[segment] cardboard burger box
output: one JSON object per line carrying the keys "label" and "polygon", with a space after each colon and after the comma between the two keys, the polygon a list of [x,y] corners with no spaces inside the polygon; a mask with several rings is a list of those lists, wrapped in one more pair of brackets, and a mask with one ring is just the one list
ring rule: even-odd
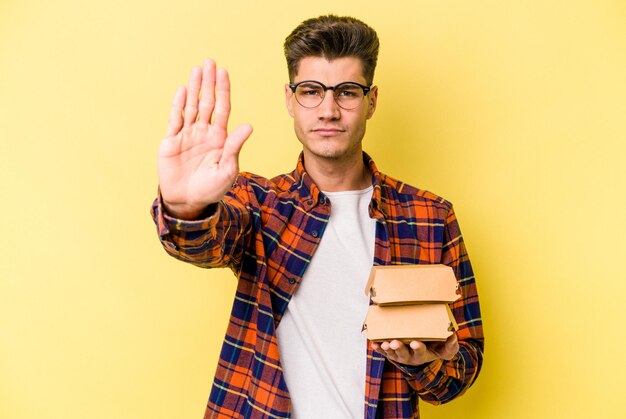
{"label": "cardboard burger box", "polygon": [[374,304],[370,306],[362,328],[368,340],[376,341],[388,341],[396,339],[406,342],[414,340],[427,341],[444,341],[458,328],[448,304],[455,301],[461,297],[457,281],[451,267],[439,264],[435,265],[407,265],[373,266],[365,291]]}

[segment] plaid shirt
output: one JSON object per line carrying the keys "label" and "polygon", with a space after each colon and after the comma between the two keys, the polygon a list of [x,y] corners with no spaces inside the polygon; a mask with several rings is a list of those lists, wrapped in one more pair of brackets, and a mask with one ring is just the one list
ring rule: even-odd
{"label": "plaid shirt", "polygon": [[[330,215],[330,203],[305,171],[301,154],[295,171],[270,180],[247,173],[241,173],[223,200],[209,208],[205,219],[190,222],[174,219],[165,213],[159,197],[154,201],[152,212],[160,239],[166,251],[175,258],[206,268],[229,266],[239,279],[235,299],[206,411],[204,418],[290,418],[291,405],[279,358],[276,329],[322,237]],[[364,153],[364,158],[372,171],[373,195],[369,208],[370,216],[377,220],[374,265],[423,264],[447,264],[453,268],[462,292],[462,298],[450,305],[458,324],[460,352],[450,361],[437,360],[423,366],[409,366],[393,363],[377,352],[364,348],[367,360],[364,402],[366,418],[419,418],[418,398],[434,404],[447,402],[463,393],[475,380],[482,364],[483,352],[482,324],[474,276],[452,206],[449,202],[429,192],[417,189],[380,173],[371,159]]]}

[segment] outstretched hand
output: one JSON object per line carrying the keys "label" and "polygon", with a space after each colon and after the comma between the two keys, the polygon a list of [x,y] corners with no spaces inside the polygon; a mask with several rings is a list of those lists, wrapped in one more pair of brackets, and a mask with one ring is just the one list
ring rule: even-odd
{"label": "outstretched hand", "polygon": [[172,216],[183,219],[193,219],[198,217],[208,205],[220,201],[231,186],[239,171],[238,159],[241,148],[252,132],[252,127],[247,124],[239,126],[229,134],[227,128],[230,111],[230,82],[226,69],[217,69],[214,61],[207,58],[202,68],[194,66],[190,77],[188,87],[179,87],[176,92],[171,109],[166,135],[160,144],[158,156],[158,173],[161,195],[166,209]]}
{"label": "outstretched hand", "polygon": [[416,340],[412,341],[407,345],[397,339],[390,342],[385,342],[379,343],[375,342],[371,342],[372,349],[377,350],[383,354],[389,359],[402,364],[415,366],[425,364],[434,360],[439,359],[449,360],[453,358],[459,350],[458,339],[456,334],[452,334],[445,342],[431,343],[426,343]]}

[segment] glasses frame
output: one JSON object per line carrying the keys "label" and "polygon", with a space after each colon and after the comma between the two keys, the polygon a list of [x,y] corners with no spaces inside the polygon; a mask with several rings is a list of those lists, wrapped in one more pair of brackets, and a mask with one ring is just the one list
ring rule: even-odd
{"label": "glasses frame", "polygon": [[[289,83],[289,86],[297,101],[300,105],[306,108],[311,109],[315,108],[321,105],[325,97],[327,91],[332,89],[333,93],[333,99],[337,105],[343,109],[348,110],[356,109],[358,105],[353,108],[346,108],[341,105],[337,100],[335,93],[337,88],[343,85],[348,84],[355,85],[361,88],[364,94],[364,98],[371,90],[371,85],[367,86],[356,82],[348,81],[339,83],[333,86],[327,86],[320,82],[316,80],[305,80],[295,83]],[[323,94],[319,104],[315,106],[306,106],[299,102],[297,96],[295,93],[298,86],[305,83],[313,83],[317,84],[321,86],[323,90]]]}

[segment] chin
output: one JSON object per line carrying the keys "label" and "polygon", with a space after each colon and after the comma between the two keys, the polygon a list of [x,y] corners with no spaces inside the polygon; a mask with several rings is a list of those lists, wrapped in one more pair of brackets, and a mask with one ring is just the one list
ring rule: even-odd
{"label": "chin", "polygon": [[335,137],[309,138],[305,137],[305,140],[299,139],[307,153],[317,158],[327,160],[341,160],[355,153],[361,153],[361,149],[355,144],[349,145],[350,139],[348,138]]}
{"label": "chin", "polygon": [[308,148],[309,153],[318,158],[329,160],[340,160],[351,154],[350,150],[334,147],[321,147],[317,148]]}
{"label": "chin", "polygon": [[344,155],[341,153],[335,153],[331,152],[323,153],[318,153],[312,152],[311,154],[315,155],[317,157],[329,160],[337,160],[341,159]]}

